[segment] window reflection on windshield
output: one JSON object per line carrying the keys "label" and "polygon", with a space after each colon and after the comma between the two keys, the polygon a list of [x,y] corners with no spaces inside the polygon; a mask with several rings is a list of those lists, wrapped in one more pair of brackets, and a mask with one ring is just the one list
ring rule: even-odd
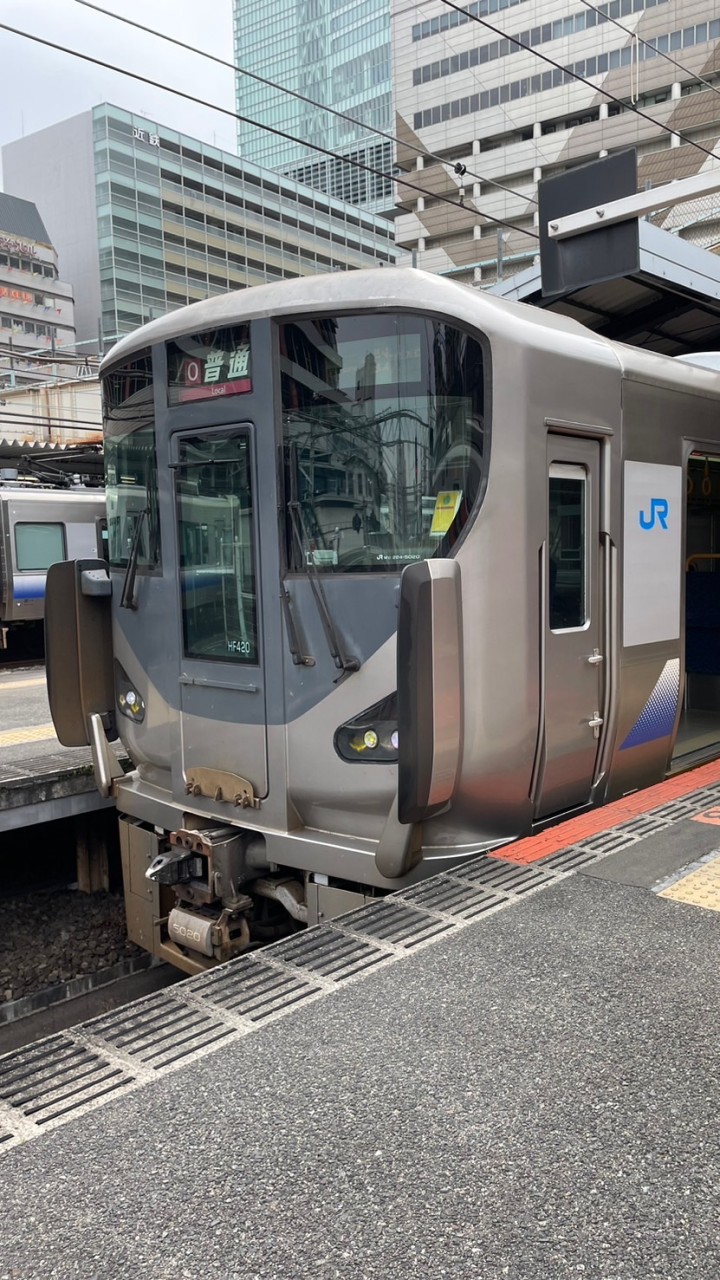
{"label": "window reflection on windshield", "polygon": [[466,520],[481,486],[484,441],[483,360],[480,344],[458,329],[413,315],[366,315],[288,322],[280,331],[283,424],[286,464],[286,496],[298,518],[302,539],[294,538],[288,521],[288,554],[291,567],[343,572],[388,569],[447,552]]}
{"label": "window reflection on windshield", "polygon": [[160,554],[157,477],[151,357],[147,354],[136,358],[106,375],[103,381],[104,411],[104,452],[106,489],[108,553],[111,566],[123,568],[127,565],[138,522],[143,521],[139,536],[137,563],[139,568],[152,568],[159,562]]}

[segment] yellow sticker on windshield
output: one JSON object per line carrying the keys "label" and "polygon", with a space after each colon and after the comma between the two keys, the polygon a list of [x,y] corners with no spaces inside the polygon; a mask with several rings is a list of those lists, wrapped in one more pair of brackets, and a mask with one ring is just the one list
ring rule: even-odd
{"label": "yellow sticker on windshield", "polygon": [[430,531],[431,536],[442,536],[448,532],[458,512],[463,497],[461,489],[452,491],[441,491],[437,496]]}

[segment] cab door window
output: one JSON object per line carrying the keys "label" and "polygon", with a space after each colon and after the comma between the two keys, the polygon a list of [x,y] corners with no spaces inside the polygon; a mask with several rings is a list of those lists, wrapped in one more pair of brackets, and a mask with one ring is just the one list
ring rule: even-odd
{"label": "cab door window", "polygon": [[257,607],[249,437],[244,434],[190,438],[180,441],[176,486],[181,598],[184,650],[186,657],[217,660],[255,665],[258,661]]}

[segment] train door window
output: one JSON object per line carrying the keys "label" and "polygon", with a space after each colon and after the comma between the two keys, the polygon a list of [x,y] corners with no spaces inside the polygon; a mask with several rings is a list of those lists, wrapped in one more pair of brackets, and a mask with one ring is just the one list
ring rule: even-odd
{"label": "train door window", "polygon": [[587,559],[586,513],[587,509],[587,473],[582,466],[568,464],[551,464],[549,478],[549,624],[553,631],[581,628],[587,623],[586,587]]}
{"label": "train door window", "polygon": [[249,441],[247,435],[236,433],[230,436],[192,437],[180,441],[177,480],[178,535],[184,648],[185,656],[252,664],[258,663],[257,618]]}
{"label": "train door window", "polygon": [[53,563],[66,559],[65,531],[64,525],[60,523],[27,523],[15,524],[15,544],[17,568],[21,572],[45,572]]}

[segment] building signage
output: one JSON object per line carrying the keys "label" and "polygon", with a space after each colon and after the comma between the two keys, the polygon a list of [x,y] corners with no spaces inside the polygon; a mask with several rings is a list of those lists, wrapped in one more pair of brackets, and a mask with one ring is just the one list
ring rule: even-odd
{"label": "building signage", "polygon": [[0,296],[11,300],[21,302],[25,304],[34,304],[34,295],[30,292],[16,289],[12,289],[5,286],[0,286]]}
{"label": "building signage", "polygon": [[10,237],[0,234],[0,250],[5,251],[9,253],[31,257],[37,256],[37,250],[32,244]]}
{"label": "building signage", "polygon": [[160,147],[160,142],[159,135],[137,127],[133,127],[133,139],[146,142],[150,145]]}
{"label": "building signage", "polygon": [[199,335],[168,345],[168,382],[170,403],[174,404],[252,392],[250,349],[247,325],[235,328],[219,330],[213,334]]}

